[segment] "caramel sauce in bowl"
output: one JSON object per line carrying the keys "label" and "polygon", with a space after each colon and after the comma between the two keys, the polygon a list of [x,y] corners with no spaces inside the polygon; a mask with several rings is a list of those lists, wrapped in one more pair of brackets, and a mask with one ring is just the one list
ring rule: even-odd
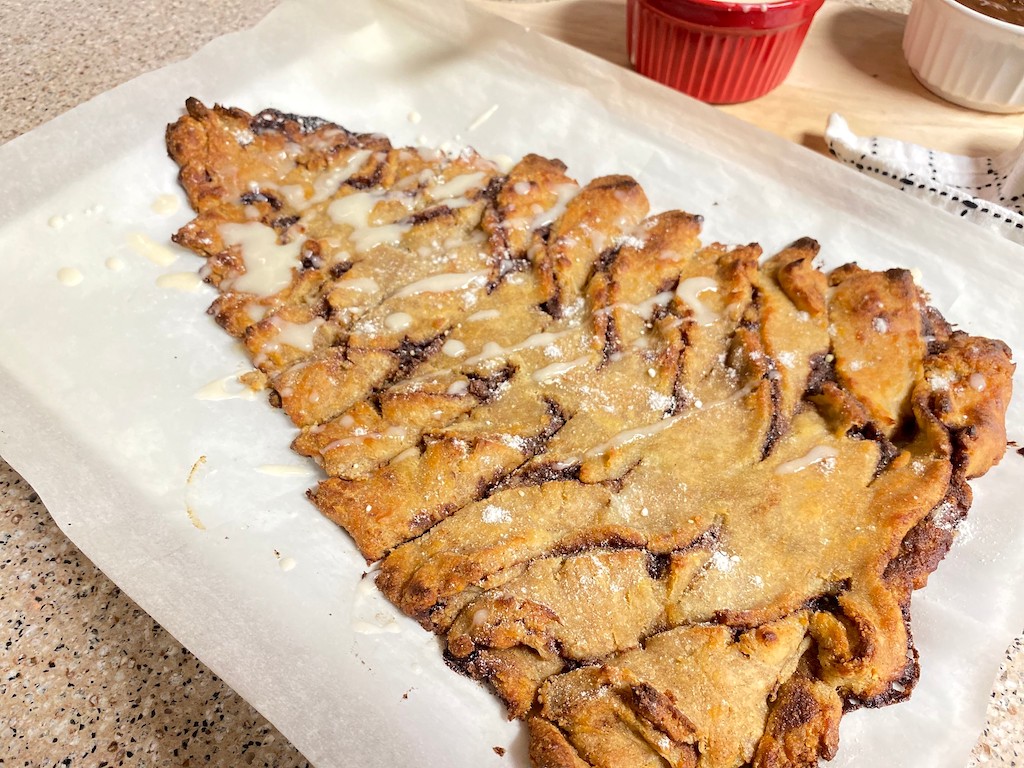
{"label": "caramel sauce in bowl", "polygon": [[914,0],[903,38],[904,55],[915,77],[928,89],[945,100],[976,110],[1001,113],[1024,112],[1024,0]]}

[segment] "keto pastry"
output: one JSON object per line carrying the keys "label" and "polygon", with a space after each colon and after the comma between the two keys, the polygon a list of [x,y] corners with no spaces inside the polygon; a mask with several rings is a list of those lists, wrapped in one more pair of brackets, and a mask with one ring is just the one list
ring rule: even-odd
{"label": "keto pastry", "polygon": [[824,273],[813,264],[819,245],[806,238],[765,259],[758,245],[701,244],[700,217],[675,210],[650,216],[644,192],[632,177],[608,176],[580,185],[559,161],[530,155],[507,168],[475,154],[393,147],[384,136],[352,133],[331,122],[268,110],[255,114],[188,101],[186,114],[168,128],[167,143],[196,216],[173,239],[207,259],[201,274],[220,292],[209,312],[226,331],[244,343],[256,369],[250,377],[299,427],[293,448],[318,463],[329,476],[308,493],[318,510],[346,529],[367,561],[381,561],[377,584],[400,609],[446,639],[449,664],[488,685],[530,729],[532,761],[540,768],[812,766],[835,755],[843,712],[895,703],[910,696],[919,672],[911,632],[910,598],[946,553],[972,499],[967,480],[984,473],[1002,457],[1013,364],[1004,343],[952,330],[904,269],[870,272],[851,263]]}

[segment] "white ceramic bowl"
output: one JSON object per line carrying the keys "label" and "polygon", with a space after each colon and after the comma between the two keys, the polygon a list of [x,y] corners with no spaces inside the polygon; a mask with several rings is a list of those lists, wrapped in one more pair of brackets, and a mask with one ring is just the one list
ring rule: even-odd
{"label": "white ceramic bowl", "polygon": [[1011,113],[1024,111],[1024,27],[984,15],[953,0],[913,0],[903,39],[903,51],[912,72],[925,87],[944,99],[969,108],[992,112]]}

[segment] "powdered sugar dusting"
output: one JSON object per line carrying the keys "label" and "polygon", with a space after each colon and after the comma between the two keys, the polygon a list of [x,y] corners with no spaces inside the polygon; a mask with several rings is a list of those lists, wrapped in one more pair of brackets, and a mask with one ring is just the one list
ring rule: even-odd
{"label": "powdered sugar dusting", "polygon": [[721,572],[730,572],[736,564],[740,562],[740,557],[736,555],[729,556],[724,552],[719,550],[712,553],[710,561],[712,567]]}
{"label": "powdered sugar dusting", "polygon": [[511,522],[511,515],[510,511],[492,504],[488,504],[483,510],[481,516],[482,522],[490,524],[507,523]]}
{"label": "powdered sugar dusting", "polygon": [[652,411],[668,412],[672,409],[675,403],[675,399],[671,395],[663,394],[653,389],[648,396],[648,403]]}
{"label": "powdered sugar dusting", "polygon": [[503,434],[499,436],[499,440],[505,445],[516,450],[525,452],[527,448],[528,444],[527,440],[521,436],[509,434]]}
{"label": "powdered sugar dusting", "polygon": [[945,501],[935,507],[932,514],[935,526],[943,530],[952,531],[957,528],[957,511],[952,503]]}

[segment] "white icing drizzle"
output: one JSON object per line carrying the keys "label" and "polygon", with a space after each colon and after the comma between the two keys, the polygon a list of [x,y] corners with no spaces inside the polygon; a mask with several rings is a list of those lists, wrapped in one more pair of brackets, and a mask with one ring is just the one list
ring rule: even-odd
{"label": "white icing drizzle", "polygon": [[526,195],[531,191],[532,187],[531,183],[529,181],[521,180],[514,183],[513,190],[517,195]]}
{"label": "white icing drizzle", "polygon": [[297,184],[277,186],[277,190],[288,205],[296,210],[301,211],[308,207],[304,185]]}
{"label": "white icing drizzle", "polygon": [[366,445],[368,440],[376,440],[381,437],[380,433],[373,433],[361,432],[352,436],[336,439],[323,446],[319,451],[320,455],[325,455],[338,449],[348,447],[353,445],[358,446]]}
{"label": "white icing drizzle", "polygon": [[483,172],[475,172],[456,176],[446,182],[438,185],[427,191],[431,198],[436,201],[462,197],[469,191],[480,187],[487,175]]}
{"label": "white icing drizzle", "polygon": [[256,467],[256,471],[262,474],[283,477],[295,476],[302,477],[307,477],[315,475],[314,467],[307,465],[279,464],[265,464]]}
{"label": "white icing drizzle", "polygon": [[105,260],[104,265],[108,270],[116,272],[120,271],[124,268],[125,264],[123,260],[115,256],[111,256]]}
{"label": "white icing drizzle", "polygon": [[554,190],[557,196],[555,204],[549,209],[538,213],[533,219],[530,225],[530,230],[535,230],[555,221],[563,215],[569,202],[578,194],[580,188],[575,184],[562,184],[556,186]]}
{"label": "white icing drizzle", "polygon": [[360,278],[345,279],[338,283],[336,287],[363,293],[375,293],[381,290],[379,284],[372,278],[364,277]]}
{"label": "white icing drizzle", "polygon": [[299,256],[305,236],[297,238],[286,244],[279,244],[275,229],[258,222],[220,224],[219,231],[226,245],[239,247],[246,270],[244,274],[230,280],[229,289],[265,296],[275,294],[289,285],[292,279],[292,269],[299,266]]}
{"label": "white icing drizzle", "polygon": [[356,590],[356,602],[360,603],[369,598],[377,597],[379,593],[375,585],[375,579],[380,569],[380,561],[376,561],[367,571],[357,585]]}
{"label": "white icing drizzle", "polygon": [[693,313],[695,322],[699,325],[706,326],[713,324],[719,317],[699,300],[699,295],[706,291],[718,291],[719,287],[716,281],[708,277],[695,277],[681,281],[676,290],[676,295],[689,306]]}
{"label": "white icing drizzle", "polygon": [[413,110],[408,113],[407,118],[408,122],[415,125],[421,122],[422,116],[415,110]]}
{"label": "white icing drizzle", "polygon": [[57,271],[57,278],[64,286],[73,287],[78,285],[83,281],[84,277],[83,273],[75,267],[63,267]]}
{"label": "white icing drizzle", "polygon": [[465,395],[468,391],[468,380],[458,380],[453,382],[446,390],[446,394],[456,396]]}
{"label": "white icing drizzle", "polygon": [[503,356],[518,351],[546,346],[575,331],[571,330],[556,332],[544,332],[531,335],[522,341],[508,347],[503,347],[495,342],[488,342],[483,345],[480,353],[464,361],[464,365],[471,365],[489,359]]}
{"label": "white icing drizzle", "polygon": [[166,267],[178,259],[178,255],[166,247],[157,243],[147,236],[140,233],[130,233],[127,237],[128,245],[137,253],[145,257],[159,266]]}
{"label": "white icing drizzle", "polygon": [[537,383],[543,384],[560,377],[578,367],[586,364],[591,359],[587,356],[582,356],[574,360],[568,362],[556,363],[549,365],[534,372],[531,377]]}
{"label": "white icing drizzle", "polygon": [[[457,197],[446,199],[444,202],[448,208],[453,210],[466,207],[472,205],[474,201],[464,196]],[[446,245],[447,247],[447,240]]]}
{"label": "white icing drizzle", "polygon": [[251,303],[249,303],[245,308],[246,315],[254,322],[258,322],[264,318],[269,308],[263,305]]}
{"label": "white icing drizzle", "polygon": [[353,228],[351,238],[357,252],[363,253],[380,244],[394,244],[400,241],[401,237],[411,228],[410,224],[393,223],[376,226],[370,226],[370,216],[376,205],[381,200],[380,196],[367,192],[357,192],[337,199],[331,202],[327,210],[328,215],[335,223],[348,225]]}
{"label": "white icing drizzle", "polygon": [[[636,250],[643,250],[646,245],[645,237],[626,234],[614,238],[614,243],[616,247],[623,248],[630,248]],[[662,251],[657,257],[662,259],[662,255],[666,251]]]}
{"label": "white icing drizzle", "polygon": [[401,629],[397,622],[393,617],[388,617],[386,623],[382,624],[375,624],[361,620],[357,620],[353,622],[353,631],[359,634],[369,635],[382,634],[395,634],[400,633]]}
{"label": "white icing drizzle", "polygon": [[615,309],[619,309],[625,311],[635,314],[645,320],[650,320],[656,308],[667,306],[671,301],[674,295],[672,291],[666,291],[658,294],[642,302],[636,303],[619,302],[597,310],[593,313],[596,315],[601,314],[606,314]]}
{"label": "white icing drizzle", "polygon": [[465,353],[466,347],[464,343],[456,339],[449,339],[442,345],[441,352],[448,357],[457,357]]}
{"label": "white icing drizzle", "polygon": [[830,462],[834,463],[834,459],[839,456],[839,452],[835,447],[824,445],[814,446],[805,456],[779,464],[774,473],[780,475],[797,473],[818,464],[828,468]]}
{"label": "white icing drizzle", "polygon": [[386,316],[383,321],[386,328],[391,331],[398,332],[405,330],[411,326],[413,322],[413,317],[407,313],[403,312],[395,312]]}
{"label": "white icing drizzle", "polygon": [[[203,401],[218,401],[234,399],[239,399],[251,401],[256,398],[257,392],[247,386],[238,379],[241,374],[236,373],[215,380],[205,385],[194,395],[195,399]],[[229,384],[235,385],[229,388]]]}
{"label": "white icing drizzle", "polygon": [[975,390],[979,392],[984,391],[987,382],[983,374],[974,371],[969,378],[969,385]]}
{"label": "white icing drizzle", "polygon": [[467,127],[467,131],[470,132],[474,131],[480,127],[492,117],[496,113],[499,108],[499,104],[494,104],[481,114]]}
{"label": "white icing drizzle", "polygon": [[385,244],[394,245],[398,243],[403,235],[411,229],[411,224],[394,223],[375,227],[371,227],[353,232],[352,239],[357,253],[364,253],[379,245]]}
{"label": "white icing drizzle", "polygon": [[515,161],[512,157],[502,154],[491,156],[491,159],[500,172],[506,174],[510,172],[515,165]]}
{"label": "white icing drizzle", "polygon": [[356,152],[343,164],[328,170],[318,176],[313,183],[314,194],[305,204],[309,206],[326,200],[336,193],[342,184],[364,165],[371,155],[371,150],[364,149]]}
{"label": "white icing drizzle", "polygon": [[281,558],[279,562],[279,566],[283,572],[287,572],[295,568],[298,562],[291,556],[286,556]]}
{"label": "white icing drizzle", "polygon": [[499,310],[495,309],[487,309],[478,311],[470,315],[466,319],[467,322],[477,322],[499,318],[501,314]]}
{"label": "white icing drizzle", "polygon": [[269,321],[277,331],[273,346],[276,347],[283,344],[299,350],[309,352],[314,349],[314,340],[316,331],[325,321],[318,317],[309,322],[300,324],[286,321],[276,316]]}
{"label": "white icing drizzle", "polygon": [[170,215],[176,212],[180,206],[180,200],[175,194],[164,194],[157,197],[151,205],[151,210],[158,215]]}
{"label": "white icing drizzle", "polygon": [[381,198],[368,192],[356,192],[332,201],[327,210],[329,216],[336,224],[346,224],[356,229],[361,229],[369,226],[369,217],[374,208]]}
{"label": "white icing drizzle", "polygon": [[653,436],[673,426],[684,418],[690,412],[684,412],[675,416],[658,421],[646,426],[621,431],[605,442],[589,449],[584,454],[585,459],[603,455],[610,450],[620,448],[632,442]]}
{"label": "white icing drizzle", "polygon": [[399,289],[393,294],[391,298],[400,298],[425,293],[437,293],[463,290],[484,285],[490,272],[486,270],[463,273],[443,273],[431,276],[409,284]]}
{"label": "white icing drizzle", "polygon": [[671,427],[696,413],[714,410],[742,399],[751,393],[758,386],[758,382],[752,382],[723,400],[710,404],[705,408],[699,400],[695,401],[692,408],[649,425],[622,431],[615,435],[607,441],[588,449],[584,454],[584,458],[591,458],[602,455],[610,450],[618,448],[638,440],[653,436]]}
{"label": "white icing drizzle", "polygon": [[156,284],[158,287],[187,292],[195,292],[202,284],[202,280],[198,274],[194,272],[181,272],[177,273],[171,273],[159,276],[156,280]]}
{"label": "white icing drizzle", "polygon": [[324,446],[319,452],[323,455],[340,448],[352,446],[360,446],[367,445],[369,441],[375,441],[387,438],[405,438],[409,432],[406,427],[390,426],[383,432],[369,432],[363,427],[356,428],[353,435],[337,439]]}

